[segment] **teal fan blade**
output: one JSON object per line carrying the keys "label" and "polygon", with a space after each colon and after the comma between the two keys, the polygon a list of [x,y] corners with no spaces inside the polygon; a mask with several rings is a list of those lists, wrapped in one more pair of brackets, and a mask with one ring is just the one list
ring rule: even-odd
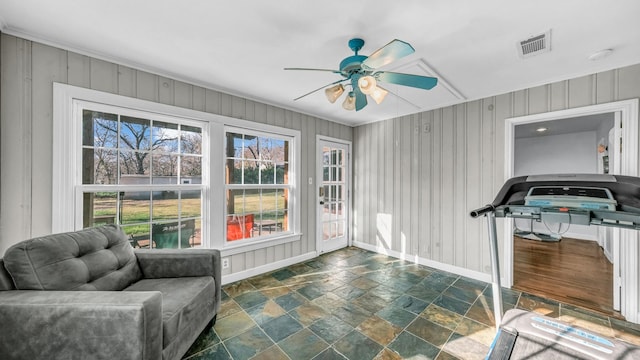
{"label": "teal fan blade", "polygon": [[364,108],[367,104],[367,100],[366,95],[362,93],[359,89],[356,88],[354,92],[356,101],[355,104],[355,110],[358,111]]}
{"label": "teal fan blade", "polygon": [[376,69],[415,52],[414,48],[409,43],[396,39],[377,50],[362,62],[362,67],[370,69]]}
{"label": "teal fan blade", "polygon": [[296,101],[302,98],[321,90],[333,85],[346,81],[345,79],[340,79],[340,80],[333,82],[318,88],[309,92],[294,99],[294,101]]}
{"label": "teal fan blade", "polygon": [[436,86],[438,81],[437,78],[417,75],[400,73],[388,72],[378,72],[373,75],[378,80],[384,82],[429,90]]}

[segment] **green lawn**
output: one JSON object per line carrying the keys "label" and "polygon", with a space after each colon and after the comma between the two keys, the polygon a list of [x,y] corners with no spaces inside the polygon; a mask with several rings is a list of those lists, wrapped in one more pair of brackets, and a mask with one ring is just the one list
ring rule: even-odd
{"label": "green lawn", "polygon": [[[186,198],[179,201],[175,199],[154,199],[151,204],[149,200],[123,199],[121,205],[120,224],[124,227],[127,234],[135,236],[142,236],[150,233],[150,221],[176,221],[179,217],[179,203],[181,207],[181,218],[196,218],[196,230],[201,227],[201,198]],[[261,198],[259,192],[239,194],[234,191],[234,214],[254,214],[257,221],[262,209],[262,220],[284,220],[284,211],[285,197],[283,191],[277,192],[273,191],[263,191]],[[93,197],[93,210],[94,218],[110,219],[115,220],[117,212],[117,193],[100,193]],[[85,200],[85,206],[90,203]],[[152,214],[149,213],[152,206]]]}

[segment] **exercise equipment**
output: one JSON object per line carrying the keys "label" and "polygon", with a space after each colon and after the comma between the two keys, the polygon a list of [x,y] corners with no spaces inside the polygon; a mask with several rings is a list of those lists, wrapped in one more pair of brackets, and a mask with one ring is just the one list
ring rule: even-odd
{"label": "exercise equipment", "polygon": [[[530,345],[531,339],[522,338],[525,345],[518,345],[518,336],[511,336],[507,330],[503,331],[503,315],[497,240],[496,217],[531,219],[537,221],[587,225],[607,226],[640,230],[640,178],[627,176],[596,174],[558,174],[556,175],[535,175],[510,178],[503,186],[491,203],[470,213],[471,217],[485,216],[488,226],[492,275],[492,288],[495,323],[500,328],[488,357],[492,359],[509,359],[514,349],[530,349],[527,351],[542,351]],[[581,351],[586,358],[618,359],[612,355],[585,351]],[[564,330],[557,330],[563,333],[572,327],[565,325],[557,325],[556,330],[565,326]],[[640,352],[634,348],[635,357],[640,359]],[[506,346],[512,341],[506,341],[511,337],[513,341],[512,347]],[[534,327],[543,335],[544,330]],[[504,319],[511,323],[511,316]],[[606,340],[615,345],[616,341]],[[521,356],[526,359],[534,356]],[[557,337],[551,341],[560,341]],[[567,346],[567,344],[561,344],[557,346]],[[568,346],[574,350],[575,346]],[[552,322],[561,323],[551,319]],[[550,352],[549,357],[554,358]]]}

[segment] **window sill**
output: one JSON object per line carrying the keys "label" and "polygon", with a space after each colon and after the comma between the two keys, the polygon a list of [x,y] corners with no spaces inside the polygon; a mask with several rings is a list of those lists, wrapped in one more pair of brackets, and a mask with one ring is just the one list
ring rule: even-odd
{"label": "window sill", "polygon": [[238,243],[232,242],[225,242],[223,246],[220,250],[222,256],[228,256],[243,253],[260,249],[301,240],[302,233],[294,233],[292,234],[288,234],[277,237],[273,237],[265,239]]}

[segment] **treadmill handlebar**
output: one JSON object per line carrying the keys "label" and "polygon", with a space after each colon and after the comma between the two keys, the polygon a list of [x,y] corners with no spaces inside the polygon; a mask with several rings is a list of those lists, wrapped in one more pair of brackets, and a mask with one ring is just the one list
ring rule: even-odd
{"label": "treadmill handlebar", "polygon": [[487,213],[495,210],[495,208],[493,205],[489,204],[485,206],[471,211],[470,214],[471,217],[476,218]]}

